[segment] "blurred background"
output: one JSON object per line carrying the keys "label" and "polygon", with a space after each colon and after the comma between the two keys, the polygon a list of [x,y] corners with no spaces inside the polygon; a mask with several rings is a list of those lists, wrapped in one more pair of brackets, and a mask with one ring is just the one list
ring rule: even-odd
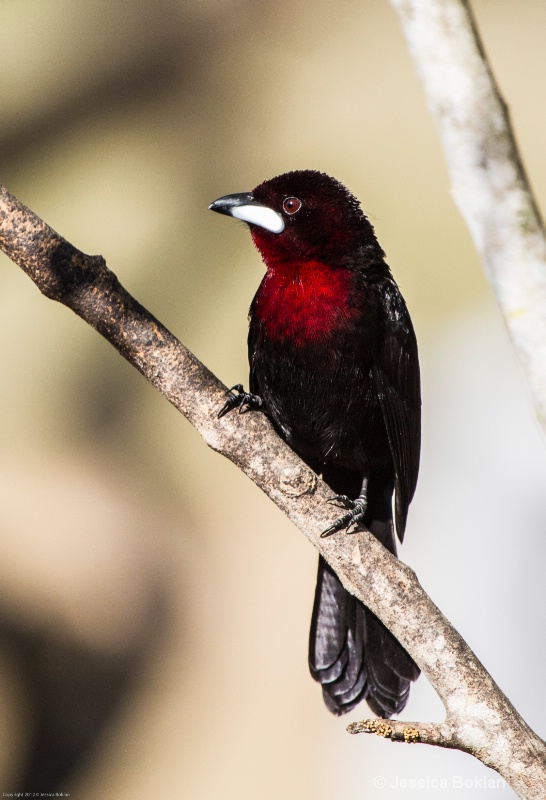
{"label": "blurred background", "polygon": [[[250,189],[268,177],[295,168],[320,168],[344,182],[362,201],[409,305],[420,344],[423,379],[423,443],[421,475],[401,555],[536,732],[546,736],[543,663],[545,657],[546,451],[515,359],[470,239],[452,201],[438,141],[395,16],[387,0],[279,0],[117,0],[4,0],[0,6],[0,167],[5,186],[81,250],[102,254],[125,286],[228,385],[247,379],[246,346],[247,310],[264,269],[243,226],[206,212],[219,195]],[[305,539],[240,472],[206,447],[187,422],[103,340],[63,306],[47,301],[21,271],[0,255],[0,337],[3,343],[0,404],[0,791],[59,791],[81,799],[153,797],[207,799],[454,797],[507,798],[514,794],[470,756],[345,734],[346,723],[369,716],[365,704],[342,720],[329,715],[307,670],[307,641],[317,557]],[[474,0],[473,5],[488,54],[509,108],[539,204],[546,195],[545,106],[537,100],[546,81],[546,5],[540,0]],[[442,720],[443,708],[424,677],[419,678],[403,717]]]}

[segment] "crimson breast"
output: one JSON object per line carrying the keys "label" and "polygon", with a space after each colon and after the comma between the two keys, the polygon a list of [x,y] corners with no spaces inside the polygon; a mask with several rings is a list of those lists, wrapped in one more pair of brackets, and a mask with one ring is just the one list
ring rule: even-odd
{"label": "crimson breast", "polygon": [[349,270],[333,268],[318,261],[311,260],[300,263],[293,263],[281,269],[269,268],[255,297],[252,312],[260,321],[268,336],[275,340],[289,340],[294,344],[303,346],[308,343],[324,341],[336,330],[343,327],[358,316],[358,310],[349,302],[352,276]]}

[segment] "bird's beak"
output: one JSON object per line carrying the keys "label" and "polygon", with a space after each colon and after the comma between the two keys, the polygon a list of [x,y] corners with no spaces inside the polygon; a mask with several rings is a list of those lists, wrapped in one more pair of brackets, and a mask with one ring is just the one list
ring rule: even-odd
{"label": "bird's beak", "polygon": [[223,214],[228,215],[246,222],[250,224],[257,225],[273,233],[278,234],[284,230],[285,224],[281,215],[272,209],[257,203],[252,194],[253,193],[240,193],[221,197],[213,202],[208,209]]}

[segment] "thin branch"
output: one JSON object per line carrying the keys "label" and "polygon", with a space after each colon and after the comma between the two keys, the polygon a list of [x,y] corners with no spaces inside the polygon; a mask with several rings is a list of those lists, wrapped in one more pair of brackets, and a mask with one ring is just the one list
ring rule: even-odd
{"label": "thin branch", "polygon": [[[412,570],[395,558],[369,532],[321,538],[320,533],[336,519],[338,512],[325,502],[332,492],[275,433],[263,413],[231,414],[218,421],[217,412],[224,401],[225,387],[153,316],[128,294],[100,256],[86,256],[66,241],[0,186],[0,247],[30,276],[45,295],[68,306],[106,338],[132,364],[199,430],[208,445],[234,462],[279,506],[334,568],[346,588],[365,603],[395,634],[426,674],[443,701],[454,746],[471,753],[501,773],[526,799],[544,796],[533,787],[546,786],[546,746],[527,726],[465,643],[425,593]],[[418,733],[407,741],[426,741],[426,726],[404,723]],[[395,731],[400,723],[386,722]]]}
{"label": "thin branch", "polygon": [[394,720],[369,719],[352,723],[346,728],[350,734],[371,733],[395,741],[409,743],[423,743],[447,748],[465,750],[464,744],[457,740],[455,729],[446,723],[429,723]]}
{"label": "thin branch", "polygon": [[500,93],[487,60],[469,4],[466,0],[391,0],[400,20],[442,142],[454,198],[467,224],[499,303],[507,328],[531,389],[539,422],[546,432],[546,240],[543,224],[517,149],[507,107]]}

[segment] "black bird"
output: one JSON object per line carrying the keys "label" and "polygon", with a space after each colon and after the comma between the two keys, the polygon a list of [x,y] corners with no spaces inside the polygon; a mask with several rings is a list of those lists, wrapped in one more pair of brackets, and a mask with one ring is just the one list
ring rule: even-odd
{"label": "black bird", "polygon": [[[409,314],[370,224],[355,197],[338,181],[318,171],[293,171],[263,182],[251,192],[220,197],[209,208],[247,222],[267,270],[251,305],[248,345],[250,368],[250,393],[237,386],[219,415],[234,409],[263,408],[279,434],[326,481],[347,511],[325,534],[356,524],[368,528],[391,553],[396,553],[395,530],[401,542],[418,475],[420,444],[420,380],[417,344]],[[312,676],[322,685],[325,704],[335,715],[350,711],[364,698],[375,713],[385,718],[400,712],[406,704],[411,682],[419,676],[418,666],[377,617],[346,591],[328,564],[320,557],[309,645],[309,663]]]}

